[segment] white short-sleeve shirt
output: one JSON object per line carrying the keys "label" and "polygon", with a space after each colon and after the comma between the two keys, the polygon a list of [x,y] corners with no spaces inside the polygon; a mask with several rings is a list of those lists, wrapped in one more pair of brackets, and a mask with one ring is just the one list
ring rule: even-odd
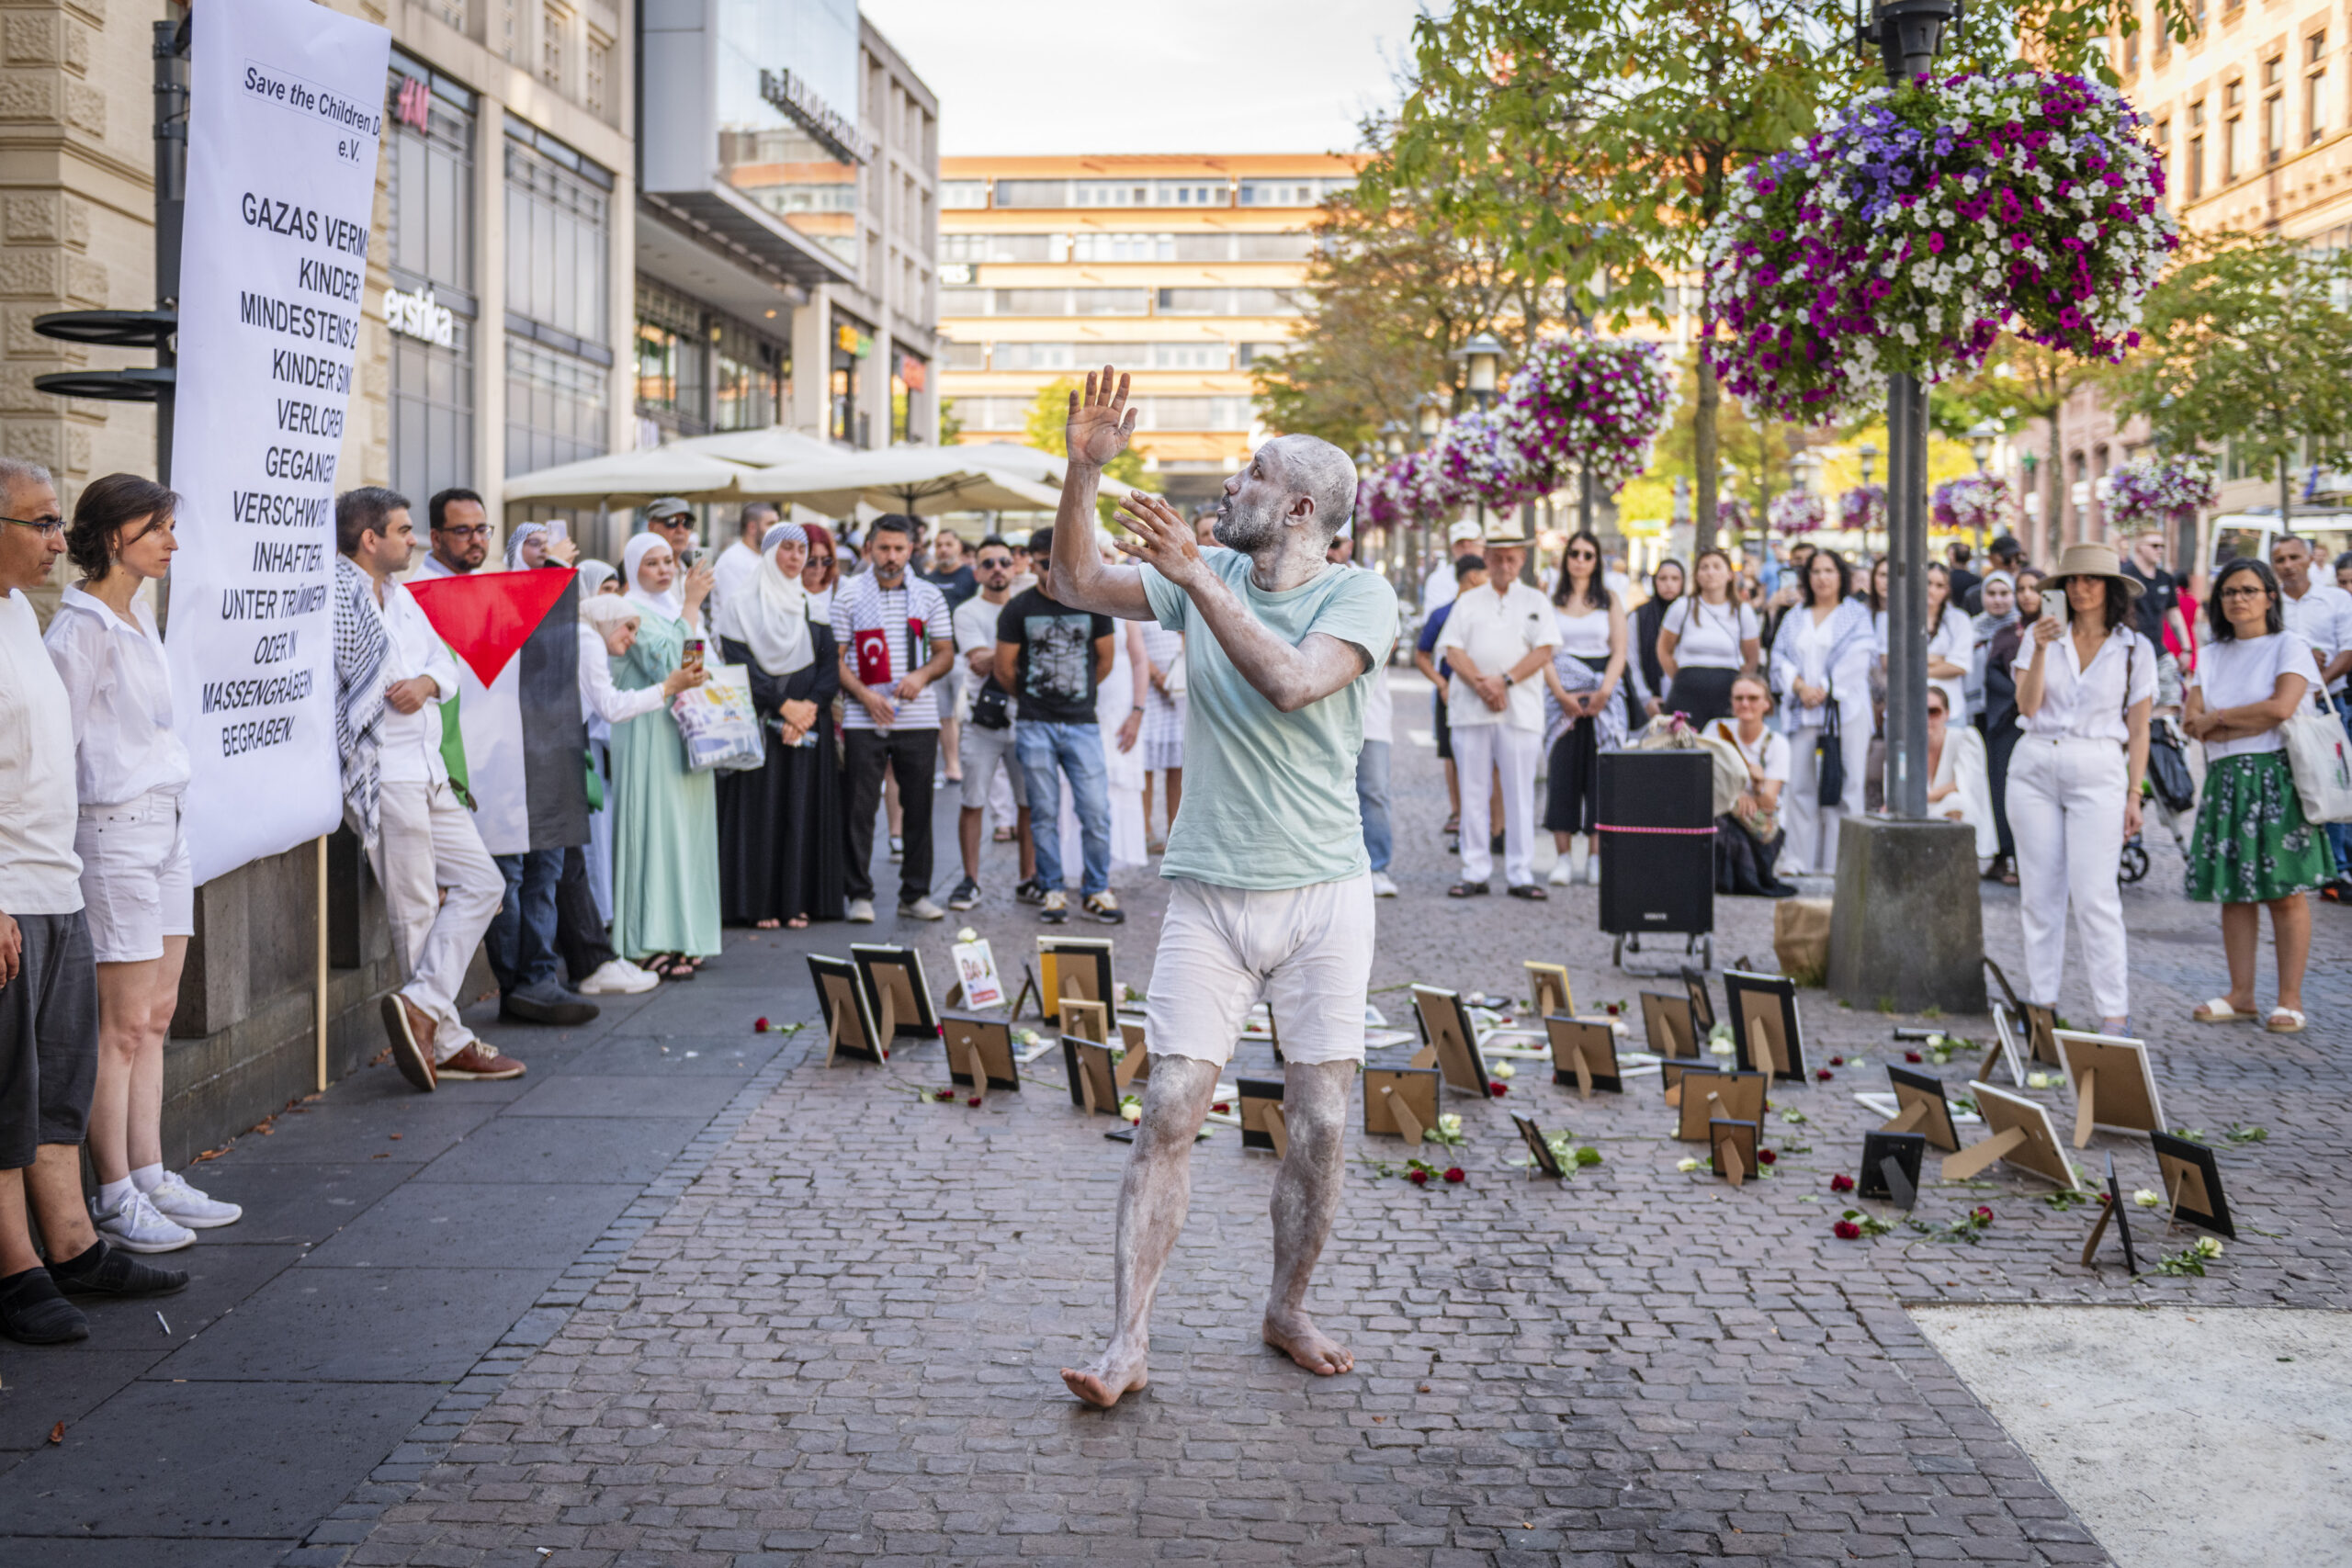
{"label": "white short-sleeve shirt", "polygon": [[1743,643],[1759,637],[1760,625],[1753,607],[1743,604],[1709,604],[1688,592],[1668,608],[1660,629],[1674,634],[1679,640],[1673,654],[1678,666],[1738,669],[1744,662]]}
{"label": "white short-sleeve shirt", "polygon": [[1718,719],[1709,726],[1709,733],[1731,742],[1766,782],[1788,783],[1791,773],[1792,749],[1786,736],[1768,724],[1764,726],[1757,742],[1751,745],[1740,739],[1735,719]]}
{"label": "white short-sleeve shirt", "polygon": [[[1499,595],[1492,583],[1459,594],[1437,641],[1437,652],[1460,648],[1483,675],[1507,674],[1537,647],[1556,647],[1561,639],[1550,604],[1542,592],[1524,583],[1513,582]],[[1456,668],[1453,675],[1447,711],[1451,727],[1504,724],[1538,734],[1543,729],[1542,681],[1540,674],[1517,682],[1510,688],[1502,713],[1490,710]]]}
{"label": "white short-sleeve shirt", "polygon": [[[2079,667],[2072,632],[2064,630],[2043,657],[2043,699],[2036,714],[2020,718],[2025,733],[2041,739],[2097,739],[2129,744],[2126,709],[2155,694],[2157,660],[2154,649],[2136,632],[2126,626],[2117,628],[2099,647],[2087,670]],[[2030,670],[2037,645],[2030,632],[2022,640],[2013,670],[2020,681]]]}
{"label": "white short-sleeve shirt", "polygon": [[[2313,582],[2301,599],[2290,598],[2282,592],[2278,599],[2286,631],[2296,634],[2323,660],[2331,661],[2352,644],[2352,594],[2330,583]],[[2331,685],[2331,690],[2341,694],[2346,688],[2346,681],[2341,677]]]}
{"label": "white short-sleeve shirt", "polygon": [[[2200,646],[2198,666],[2190,683],[2201,692],[2207,712],[2266,702],[2275,694],[2278,675],[2291,673],[2305,677],[2305,693],[2316,676],[2310,646],[2301,636],[2290,631],[2250,639],[2208,640]],[[2255,736],[2203,743],[2208,762],[2236,755],[2264,753],[2279,750],[2283,743],[2278,728]]]}

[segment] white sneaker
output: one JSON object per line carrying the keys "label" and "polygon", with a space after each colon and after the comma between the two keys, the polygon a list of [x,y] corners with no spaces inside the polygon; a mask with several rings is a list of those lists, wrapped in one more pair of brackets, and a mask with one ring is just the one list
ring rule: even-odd
{"label": "white sneaker", "polygon": [[1586,879],[1589,885],[1598,887],[1601,882],[1601,858],[1596,853],[1589,858]]}
{"label": "white sneaker", "polygon": [[93,1219],[99,1235],[109,1243],[134,1253],[162,1253],[187,1247],[197,1239],[194,1231],[162,1215],[146,1196],[133,1189],[111,1212],[100,1212],[93,1207]]}
{"label": "white sneaker", "polygon": [[872,900],[860,898],[850,900],[845,918],[848,923],[874,923],[875,912]]}
{"label": "white sneaker", "polygon": [[652,989],[661,983],[660,978],[626,960],[617,957],[599,966],[575,988],[582,994],[605,994],[633,995]]}
{"label": "white sneaker", "polygon": [[146,1196],[155,1211],[165,1218],[191,1229],[215,1228],[233,1224],[242,1217],[242,1206],[213,1199],[187,1183],[179,1174],[167,1171]]}
{"label": "white sneaker", "polygon": [[1568,859],[1564,856],[1556,861],[1547,879],[1550,886],[1562,886],[1571,885],[1573,869]]}
{"label": "white sneaker", "polygon": [[1372,888],[1376,897],[1396,897],[1399,896],[1399,890],[1396,884],[1385,871],[1375,871],[1371,874]]}

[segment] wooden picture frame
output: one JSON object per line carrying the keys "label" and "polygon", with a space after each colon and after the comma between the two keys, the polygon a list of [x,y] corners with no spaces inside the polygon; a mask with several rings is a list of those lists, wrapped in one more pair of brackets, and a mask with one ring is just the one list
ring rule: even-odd
{"label": "wooden picture frame", "polygon": [[2027,1071],[2015,1032],[2011,1025],[2011,1014],[2004,1002],[1993,1001],[1988,1004],[1996,1028],[1996,1040],[1978,1076],[1990,1080],[1993,1066],[1996,1061],[2007,1069],[2014,1087],[2024,1088],[2027,1080]]}
{"label": "wooden picture frame", "polygon": [[1764,1071],[1783,1081],[1805,1082],[1808,1077],[1794,981],[1786,976],[1727,970],[1723,974],[1737,1061],[1742,1070]]}
{"label": "wooden picture frame", "polygon": [[2165,1193],[2171,1220],[2196,1226],[2235,1240],[2235,1232],[2223,1194],[2215,1151],[2206,1145],[2157,1130],[2150,1134],[2159,1168],[2159,1189]]}
{"label": "wooden picture frame", "polygon": [[1758,1155],[1760,1139],[1760,1123],[1751,1121],[1717,1118],[1709,1120],[1702,1133],[1709,1145],[1711,1171],[1737,1188],[1760,1169]]}
{"label": "wooden picture frame", "polygon": [[1235,1080],[1242,1148],[1269,1151],[1280,1158],[1286,1156],[1287,1141],[1283,1109],[1284,1081],[1238,1078]]}
{"label": "wooden picture frame", "polygon": [[827,1029],[826,1066],[843,1055],[878,1065],[887,1060],[888,1045],[870,1010],[868,993],[856,964],[849,960],[812,954],[807,959]]}
{"label": "wooden picture frame", "polygon": [[2165,1128],[2159,1093],[2144,1041],[2062,1029],[2054,1036],[2076,1105],[2074,1147],[2086,1148],[2095,1128],[2131,1133],[2153,1133]]}
{"label": "wooden picture frame", "polygon": [[1941,1080],[1933,1075],[1890,1065],[1887,1069],[1898,1110],[1878,1131],[1888,1134],[1919,1134],[1935,1148],[1956,1155],[1962,1146]]}
{"label": "wooden picture frame", "polygon": [[1617,1056],[1614,1021],[1580,1019],[1555,1014],[1543,1019],[1553,1060],[1553,1081],[1556,1086],[1576,1088],[1583,1098],[1589,1099],[1594,1092],[1623,1093],[1623,1086]]}
{"label": "wooden picture frame", "polygon": [[1475,1028],[1458,992],[1416,984],[1411,987],[1416,1019],[1425,1044],[1413,1059],[1413,1066],[1438,1066],[1449,1087],[1485,1099],[1490,1097],[1490,1078],[1477,1044]]}
{"label": "wooden picture frame", "polygon": [[1440,1071],[1435,1068],[1367,1068],[1363,1072],[1365,1134],[1404,1137],[1408,1145],[1419,1145],[1424,1133],[1436,1128],[1440,1104]]}
{"label": "wooden picture frame", "polygon": [[1709,1062],[1701,1060],[1670,1059],[1660,1063],[1665,1102],[1669,1109],[1679,1108],[1686,1077],[1692,1075],[1704,1077],[1718,1075],[1724,1070]]}
{"label": "wooden picture frame", "polygon": [[[1860,1199],[1887,1201],[1906,1211],[1915,1207],[1921,1181],[1928,1139],[1919,1133],[1876,1130],[1866,1133],[1856,1194]],[[1890,1179],[1887,1168],[1892,1162],[1897,1180]]]}
{"label": "wooden picture frame", "polygon": [[851,943],[850,951],[876,1024],[878,1037],[887,1040],[929,1041],[940,1036],[940,1017],[933,999],[920,952],[913,948],[881,944]]}
{"label": "wooden picture frame", "polygon": [[1679,1116],[1676,1136],[1679,1141],[1701,1141],[1708,1137],[1708,1122],[1716,1119],[1761,1124],[1770,1080],[1768,1074],[1749,1072],[1717,1072],[1695,1082],[1686,1074],[1683,1093],[1678,1105]]}
{"label": "wooden picture frame", "polygon": [[1511,1119],[1533,1158],[1531,1174],[1564,1180],[1568,1174],[1550,1147],[1542,1131],[1532,1120],[1514,1113]]}
{"label": "wooden picture frame", "polygon": [[1106,1044],[1113,1043],[1117,1038],[1113,1026],[1113,1016],[1107,1005],[1094,1000],[1065,997],[1059,1009],[1059,1032]]}
{"label": "wooden picture frame", "polygon": [[943,1038],[949,1064],[951,1082],[982,1095],[991,1089],[1018,1092],[1021,1086],[1009,1020],[952,1010],[942,1015]]}
{"label": "wooden picture frame", "polygon": [[1091,1113],[1117,1115],[1120,1090],[1111,1050],[1107,1044],[1085,1041],[1065,1032],[1059,1039],[1072,1104]]}
{"label": "wooden picture frame", "polygon": [[1125,1084],[1148,1082],[1151,1069],[1146,1027],[1143,1023],[1121,1018],[1116,1024],[1124,1055],[1118,1066]]}
{"label": "wooden picture frame", "polygon": [[1113,977],[1113,944],[1109,939],[1058,936],[1038,936],[1038,963],[1041,1017],[1058,1027],[1060,1001],[1066,995],[1112,1007],[1117,995]]}
{"label": "wooden picture frame", "polygon": [[1652,1053],[1666,1060],[1701,1057],[1700,1036],[1694,1031],[1690,1001],[1687,996],[1645,991],[1639,995],[1647,1044]]}
{"label": "wooden picture frame", "polygon": [[1538,1019],[1546,1019],[1555,1013],[1574,1016],[1573,989],[1566,967],[1562,964],[1535,961],[1523,961],[1523,968],[1529,976],[1532,1014]]}
{"label": "wooden picture frame", "polygon": [[1712,1032],[1718,1021],[1705,976],[1699,971],[1686,964],[1680,967],[1679,974],[1689,1003],[1695,1041],[1704,1041]]}
{"label": "wooden picture frame", "polygon": [[2050,1181],[2065,1192],[2081,1190],[2047,1110],[2039,1102],[1976,1079],[1967,1085],[1990,1135],[1942,1161],[1939,1179],[1954,1182],[1973,1177],[1998,1161],[2009,1163]]}
{"label": "wooden picture frame", "polygon": [[1984,961],[1997,985],[2013,1017],[2019,1021],[2026,1032],[2026,1054],[2029,1060],[2052,1066],[2063,1065],[2054,1038],[2056,1024],[2054,1010],[2047,1006],[2021,1002],[1997,963],[1988,956]]}

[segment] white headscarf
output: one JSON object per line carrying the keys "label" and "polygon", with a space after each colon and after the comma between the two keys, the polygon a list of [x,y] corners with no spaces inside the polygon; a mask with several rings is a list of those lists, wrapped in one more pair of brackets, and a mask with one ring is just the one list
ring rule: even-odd
{"label": "white headscarf", "polygon": [[670,551],[668,542],[656,534],[641,533],[629,538],[623,551],[622,574],[627,584],[625,598],[671,620],[683,619],[683,591],[674,578],[671,588],[662,593],[646,589],[639,577],[645,558],[655,548]]}
{"label": "white headscarf", "polygon": [[620,596],[597,594],[583,598],[580,604],[579,614],[581,619],[601,628],[640,618],[643,611],[636,603]]}
{"label": "white headscarf", "polygon": [[509,538],[504,555],[506,569],[510,570],[527,570],[521,555],[525,544],[535,536],[545,536],[549,531],[544,523],[526,523],[517,526]]}
{"label": "white headscarf", "polygon": [[590,559],[581,563],[577,570],[583,606],[588,598],[598,595],[605,582],[612,581],[618,575],[615,568],[600,560]]}
{"label": "white headscarf", "polygon": [[718,629],[721,636],[746,642],[759,666],[771,676],[785,677],[810,665],[814,656],[808,627],[808,598],[797,574],[787,576],[776,562],[776,550],[786,542],[807,543],[807,534],[796,525],[782,522],[766,530],[761,544],[756,574],[748,585],[739,587],[720,606]]}

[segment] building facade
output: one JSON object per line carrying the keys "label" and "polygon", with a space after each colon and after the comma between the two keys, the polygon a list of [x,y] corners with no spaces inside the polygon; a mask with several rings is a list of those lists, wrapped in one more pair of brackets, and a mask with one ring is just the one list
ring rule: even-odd
{"label": "building facade", "polygon": [[1024,440],[1028,414],[1040,390],[1107,362],[1133,375],[1138,414],[1136,446],[1171,498],[1184,503],[1211,497],[1256,440],[1251,367],[1284,351],[1299,310],[1296,297],[1315,242],[1308,230],[1321,200],[1355,181],[1357,160],[1323,155],[946,158],[941,166],[940,312],[946,396],[964,440]]}

